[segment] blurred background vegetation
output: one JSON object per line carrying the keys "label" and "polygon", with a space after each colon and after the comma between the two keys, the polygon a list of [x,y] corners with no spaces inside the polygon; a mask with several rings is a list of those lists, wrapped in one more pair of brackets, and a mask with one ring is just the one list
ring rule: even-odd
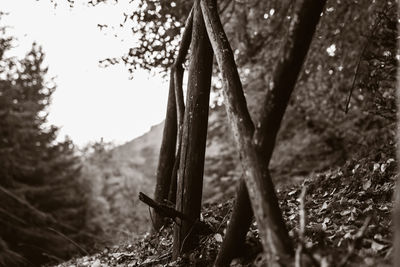
{"label": "blurred background vegetation", "polygon": [[[6,24],[0,27],[0,256],[0,266],[40,265],[44,263],[60,261],[70,257],[131,240],[138,235],[150,230],[152,217],[146,206],[138,202],[137,195],[141,191],[151,195],[155,184],[155,173],[161,140],[163,124],[156,125],[146,134],[121,146],[115,146],[101,141],[92,143],[83,149],[77,149],[71,140],[56,142],[57,128],[46,123],[47,109],[56,86],[47,76],[43,60],[45,52],[35,43],[23,59],[8,55],[16,40],[7,34]],[[396,68],[400,57],[396,47],[398,22],[397,1],[351,0],[329,0],[327,4],[283,122],[271,164],[271,173],[278,186],[299,182],[312,174],[365,158],[377,161],[394,158],[396,146],[395,138],[396,124]],[[253,120],[257,122],[261,101],[266,92],[284,35],[290,20],[291,1],[226,1],[219,1],[222,20],[233,49]],[[140,37],[137,45],[119,58],[103,60],[103,65],[123,63],[134,72],[134,68],[144,68],[166,74],[176,52],[183,24],[192,5],[192,1],[140,0],[135,10],[130,10],[120,19]],[[221,100],[219,75],[215,73],[213,80],[213,100],[210,104],[210,112],[205,169],[204,202],[215,202],[232,197],[235,190],[235,183],[242,175],[238,157]],[[93,5],[104,3],[89,1]]]}

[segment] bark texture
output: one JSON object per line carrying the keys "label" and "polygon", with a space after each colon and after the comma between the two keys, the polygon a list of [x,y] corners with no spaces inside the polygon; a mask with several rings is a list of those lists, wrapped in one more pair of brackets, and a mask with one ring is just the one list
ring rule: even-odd
{"label": "bark texture", "polygon": [[[265,165],[268,166],[275,144],[276,137],[291,94],[295,86],[298,75],[301,69],[307,53],[321,13],[325,4],[325,0],[318,1],[304,0],[297,3],[294,10],[295,14],[290,26],[289,32],[278,63],[274,72],[273,79],[269,86],[269,90],[265,99],[260,118],[253,138],[253,142],[261,159],[263,159]],[[227,266],[240,250],[251,222],[252,215],[250,199],[245,185],[245,181],[241,180],[237,192],[236,201],[224,241],[216,261],[216,266]],[[238,241],[233,243],[234,239]]]}
{"label": "bark texture", "polygon": [[290,258],[293,254],[293,249],[282,216],[271,179],[267,167],[264,162],[258,154],[255,147],[252,142],[254,130],[254,126],[248,111],[245,98],[232,51],[218,15],[216,2],[211,0],[202,0],[201,5],[211,43],[216,54],[217,63],[222,74],[224,99],[229,119],[237,144],[246,178],[246,184],[259,228],[260,234],[264,249],[271,263],[283,261]]}
{"label": "bark texture", "polygon": [[[191,44],[191,55],[188,79],[188,87],[183,127],[180,160],[178,175],[176,205],[176,209],[183,213],[194,221],[198,221],[200,216],[205,152],[208,120],[209,102],[213,55],[212,49],[205,29],[199,2],[197,0],[194,5],[193,14],[193,26]],[[193,223],[179,220],[175,226],[174,233],[173,258],[175,259],[181,254],[193,248],[197,242],[196,230]]]}

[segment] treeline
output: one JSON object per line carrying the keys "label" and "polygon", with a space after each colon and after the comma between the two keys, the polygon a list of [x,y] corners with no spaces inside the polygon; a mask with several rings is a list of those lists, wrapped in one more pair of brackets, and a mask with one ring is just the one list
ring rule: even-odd
{"label": "treeline", "polygon": [[47,68],[43,65],[44,53],[38,45],[34,44],[24,58],[20,59],[16,57],[10,56],[10,51],[17,42],[7,34],[6,27],[1,27],[0,32],[0,266],[38,266],[50,261],[60,261],[76,254],[87,254],[86,245],[90,245],[94,238],[84,232],[85,226],[86,202],[84,191],[78,180],[80,173],[80,159],[75,155],[73,143],[69,139],[61,142],[56,140],[58,128],[47,124],[47,111],[55,86],[52,81],[46,79]]}

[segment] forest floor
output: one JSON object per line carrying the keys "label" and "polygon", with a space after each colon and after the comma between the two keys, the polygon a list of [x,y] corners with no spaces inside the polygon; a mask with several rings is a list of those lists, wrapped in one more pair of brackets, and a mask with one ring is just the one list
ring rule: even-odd
{"label": "forest floor", "polygon": [[[303,182],[282,186],[277,191],[286,224],[295,245],[303,243],[308,253],[324,266],[390,266],[392,254],[392,223],[391,214],[393,206],[392,197],[396,176],[394,158],[383,153],[356,160],[348,161],[344,166],[319,173],[311,174]],[[57,266],[89,266],[93,267],[112,266],[212,266],[222,241],[232,207],[233,199],[224,202],[208,204],[203,207],[202,220],[213,229],[213,233],[201,236],[200,243],[196,250],[175,261],[171,261],[172,241],[172,222],[158,233],[145,235],[131,243],[113,247],[91,256],[73,259]],[[263,266],[263,261],[256,223],[253,223],[247,236],[246,247],[243,251],[243,255],[233,261],[231,266]],[[306,213],[306,226],[303,240],[299,242],[299,216],[301,210]],[[299,204],[302,200],[306,208],[299,210]],[[306,188],[305,197],[301,198],[301,191]]]}

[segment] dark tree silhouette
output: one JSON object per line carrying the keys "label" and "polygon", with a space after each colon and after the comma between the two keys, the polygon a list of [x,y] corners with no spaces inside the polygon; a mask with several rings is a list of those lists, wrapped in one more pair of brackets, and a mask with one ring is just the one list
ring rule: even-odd
{"label": "dark tree silhouette", "polygon": [[46,81],[47,68],[43,67],[44,53],[38,45],[34,44],[23,59],[4,56],[11,47],[10,43],[12,39],[3,34],[0,38],[0,94],[0,266],[38,266],[50,261],[65,259],[75,254],[87,254],[82,244],[89,240],[84,232],[86,205],[83,191],[78,180],[80,169],[80,161],[75,155],[73,144],[69,139],[63,142],[56,141],[57,133],[57,127],[47,127],[47,109],[54,91],[55,87]]}
{"label": "dark tree silhouette", "polygon": [[[178,55],[173,65],[170,70],[170,77],[169,92],[166,118],[163,133],[163,137],[160,150],[159,161],[156,174],[156,178],[155,201],[160,202],[167,200],[174,204],[176,200],[177,178],[177,173],[179,168],[182,137],[184,112],[185,108],[183,98],[183,94],[182,83],[184,71],[182,65],[184,62],[190,45],[193,21],[193,12],[191,11],[187,19],[185,29],[183,33],[180,47],[178,51]],[[164,224],[164,218],[155,211],[154,221],[154,225],[155,230],[159,230]]]}
{"label": "dark tree silhouette", "polygon": [[176,209],[189,217],[192,221],[178,221],[174,229],[174,238],[173,257],[176,258],[181,253],[187,251],[195,246],[197,237],[195,229],[195,222],[200,219],[203,181],[204,161],[207,131],[210,92],[212,69],[213,55],[211,45],[208,38],[204,23],[199,1],[196,1],[193,8],[193,24],[191,44],[191,54],[188,78],[188,86],[181,144],[181,154],[178,175],[176,205]]}
{"label": "dark tree silhouette", "polygon": [[[295,86],[296,81],[306,56],[321,13],[326,1],[298,1],[295,5],[293,17],[297,19],[292,20],[284,46],[281,51],[279,58],[281,58],[277,65],[264,102],[260,118],[255,131],[253,125],[251,129],[254,133],[253,139],[253,143],[257,150],[258,156],[265,165],[268,166],[275,144],[276,137],[291,94]],[[221,266],[228,265],[233,258],[239,253],[252,219],[251,206],[249,195],[246,188],[245,181],[242,179],[237,191],[236,201],[224,241],[222,247],[216,261],[216,265]],[[270,224],[278,225],[283,223],[277,207],[276,206],[274,214],[280,219]],[[287,240],[285,246],[288,247],[290,252],[290,243]],[[272,190],[268,196],[274,196],[275,194]],[[270,179],[266,173],[264,179]],[[285,240],[289,238],[283,234]],[[284,234],[285,229],[280,230]],[[269,187],[272,187],[272,183],[270,183]],[[276,202],[276,197],[274,197],[274,202]],[[274,251],[272,247],[270,251]]]}

